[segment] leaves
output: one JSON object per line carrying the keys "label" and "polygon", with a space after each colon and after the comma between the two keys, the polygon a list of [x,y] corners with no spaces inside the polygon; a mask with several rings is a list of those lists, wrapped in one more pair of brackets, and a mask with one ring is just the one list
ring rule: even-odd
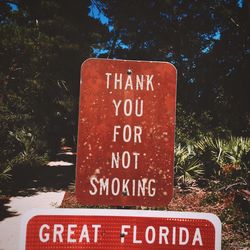
{"label": "leaves", "polygon": [[3,166],[5,167],[1,166],[0,169],[0,181],[4,181],[12,179],[11,178],[11,173],[10,175],[11,169],[12,169],[10,165],[6,166],[8,167]]}
{"label": "leaves", "polygon": [[179,144],[175,149],[175,173],[177,177],[177,180],[185,184],[189,181],[194,179],[200,176],[202,176],[203,172],[204,172],[202,163],[196,157],[196,155],[192,146],[188,145],[183,147]]}
{"label": "leaves", "polygon": [[52,155],[58,152],[61,138],[66,138],[68,144],[74,144],[77,128],[77,115],[79,92],[79,73],[81,63],[89,57],[95,44],[102,47],[109,29],[88,15],[90,2],[78,0],[72,4],[67,1],[47,0],[35,1],[23,0],[16,3],[15,8],[6,1],[0,1],[0,16],[1,20],[0,27],[0,58],[1,62],[0,69],[0,137],[1,143],[0,147],[1,155],[0,161],[3,171],[7,170],[7,166],[16,167],[20,165],[31,165],[42,164],[48,153]]}
{"label": "leaves", "polygon": [[203,139],[193,143],[193,145],[182,146],[179,144],[175,149],[175,172],[178,181],[185,183],[188,180],[196,180],[201,176],[219,179],[223,182],[229,182],[227,183],[235,182],[239,178],[249,178],[250,150],[250,142],[249,138],[237,137],[232,137],[228,139],[222,139],[210,137],[204,137]]}

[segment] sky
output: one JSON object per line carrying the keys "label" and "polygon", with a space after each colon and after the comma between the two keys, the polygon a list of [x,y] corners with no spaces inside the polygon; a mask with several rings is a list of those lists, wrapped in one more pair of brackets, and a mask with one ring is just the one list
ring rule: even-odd
{"label": "sky", "polygon": [[96,19],[99,19],[102,24],[108,24],[109,20],[96,6],[93,2],[89,8],[89,16],[90,16]]}

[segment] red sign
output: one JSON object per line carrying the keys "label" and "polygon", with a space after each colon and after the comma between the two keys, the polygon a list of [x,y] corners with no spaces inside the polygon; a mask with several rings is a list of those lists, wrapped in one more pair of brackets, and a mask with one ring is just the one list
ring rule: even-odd
{"label": "red sign", "polygon": [[173,187],[174,135],[176,96],[176,70],[172,64],[163,62],[128,61],[120,60],[90,59],[83,63],[81,73],[80,100],[77,160],[76,193],[78,201],[85,205],[103,205],[164,207],[169,203],[172,197]]}
{"label": "red sign", "polygon": [[109,249],[126,250],[136,249],[149,250],[173,249],[186,250],[196,250],[200,249],[213,250],[221,250],[221,224],[219,218],[212,214],[200,213],[153,211],[115,210],[74,209],[52,209],[47,211],[35,211],[26,215],[23,221],[22,227],[21,250],[38,250],[51,249],[62,250],[73,249],[77,250],[82,249],[86,249],[105,250]]}

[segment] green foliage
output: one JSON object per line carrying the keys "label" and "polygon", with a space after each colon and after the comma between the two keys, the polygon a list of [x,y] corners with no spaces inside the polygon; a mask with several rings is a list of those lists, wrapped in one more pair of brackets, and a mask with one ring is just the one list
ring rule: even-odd
{"label": "green foliage", "polygon": [[175,174],[178,182],[185,184],[190,181],[200,176],[202,176],[203,172],[203,166],[200,161],[196,157],[196,155],[193,147],[189,145],[187,146],[181,147],[183,146],[179,145],[175,148]]}
{"label": "green foliage", "polygon": [[7,181],[11,179],[11,173],[10,175],[11,170],[12,170],[10,165],[6,165],[8,166],[1,166],[0,169],[0,182],[5,181]]}
{"label": "green foliage", "polygon": [[201,125],[195,116],[195,113],[188,113],[183,107],[180,103],[177,103],[176,118],[176,144],[183,143],[187,144],[199,137],[202,133],[201,129]]}
{"label": "green foliage", "polygon": [[212,175],[223,178],[225,175],[235,178],[239,176],[245,176],[248,172],[249,160],[250,142],[249,138],[236,137],[232,137],[228,139],[218,139],[210,137],[206,137],[195,144],[197,155],[201,160],[204,164],[207,177]]}
{"label": "green foliage", "polygon": [[195,141],[200,140],[205,137],[228,137],[232,134],[227,128],[218,126],[213,126],[213,116],[211,112],[205,111],[198,115],[196,112],[186,110],[180,102],[177,103],[176,126],[176,143],[178,144],[180,143],[191,144]]}
{"label": "green foliage", "polygon": [[250,148],[250,139],[248,138],[237,137],[235,138],[232,137],[227,145],[225,156],[226,159],[225,160],[226,163],[234,165],[236,169],[240,169],[244,171],[246,171],[249,165],[249,158],[248,160]]}
{"label": "green foliage", "polygon": [[29,132],[27,132],[24,128],[20,130],[14,132],[10,131],[10,135],[14,138],[19,145],[20,151],[14,158],[7,162],[7,165],[12,168],[20,166],[40,166],[45,164],[47,159],[46,153],[45,155],[41,155],[41,152],[42,146],[39,142],[36,137]]}
{"label": "green foliage", "polygon": [[13,168],[20,166],[32,166],[44,164],[44,160],[58,152],[61,138],[66,138],[68,144],[74,144],[77,130],[77,117],[79,90],[79,73],[81,63],[92,54],[92,47],[96,44],[100,46],[107,41],[108,29],[98,21],[88,16],[90,1],[76,0],[73,4],[68,1],[47,0],[35,1],[26,0],[9,2],[0,0],[0,62],[0,114],[0,149],[1,153],[0,162],[0,179],[9,178]]}
{"label": "green foliage", "polygon": [[197,149],[198,156],[204,164],[205,166],[205,173],[208,178],[212,175],[220,175],[220,170],[221,172],[220,166],[224,160],[225,149],[225,145],[223,140],[210,137],[204,137],[202,140],[198,141],[195,145],[196,151]]}
{"label": "green foliage", "polygon": [[23,128],[23,129],[13,131],[9,131],[8,140],[6,145],[9,147],[3,150],[3,157],[5,157],[5,161],[2,162],[0,170],[0,182],[3,187],[3,184],[7,182],[12,178],[13,174],[18,168],[23,167],[27,168],[28,167],[35,167],[45,165],[48,159],[48,155],[46,153],[46,147],[42,141],[41,141],[29,131]]}
{"label": "green foliage", "polygon": [[189,180],[196,179],[200,177],[219,179],[221,185],[224,183],[230,184],[231,183],[237,182],[245,184],[249,179],[249,168],[250,160],[249,156],[250,152],[250,142],[249,138],[235,137],[231,137],[227,139],[221,139],[210,137],[204,137],[203,139],[193,143],[193,145],[186,144],[186,146],[182,146],[179,144],[175,149],[175,173],[178,181],[185,183]]}

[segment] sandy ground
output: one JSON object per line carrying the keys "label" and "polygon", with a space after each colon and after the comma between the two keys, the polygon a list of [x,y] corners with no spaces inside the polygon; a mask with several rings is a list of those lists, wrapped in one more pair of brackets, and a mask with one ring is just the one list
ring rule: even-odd
{"label": "sandy ground", "polygon": [[10,199],[9,207],[8,211],[16,214],[17,216],[9,217],[0,222],[0,250],[18,250],[19,244],[20,232],[21,220],[21,216],[27,211],[31,209],[40,208],[38,209],[47,208],[54,208],[60,206],[64,196],[65,192],[63,191],[58,191],[54,192],[39,192],[32,196],[26,197],[17,196]]}

